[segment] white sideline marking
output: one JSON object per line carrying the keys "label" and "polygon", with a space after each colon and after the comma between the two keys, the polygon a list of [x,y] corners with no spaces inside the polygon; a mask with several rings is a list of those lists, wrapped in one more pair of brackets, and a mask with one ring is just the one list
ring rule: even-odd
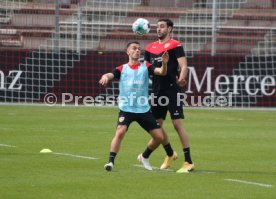
{"label": "white sideline marking", "polygon": [[[171,169],[168,169],[164,170],[166,169],[162,170],[158,167],[153,166],[151,167],[155,170],[166,171],[175,171]],[[135,164],[132,166],[144,168],[143,165]]]}
{"label": "white sideline marking", "polygon": [[255,182],[247,181],[240,180],[236,179],[225,179],[223,180],[229,181],[242,183],[247,184],[255,185],[265,187],[271,187],[274,185],[268,184],[264,184]]}
{"label": "white sideline marking", "polygon": [[[79,158],[88,159],[93,160],[98,159],[98,158],[86,156],[77,155],[66,153],[59,153],[53,152],[52,154],[67,156]],[[9,147],[13,148],[18,146],[4,144],[0,144],[0,147]]]}
{"label": "white sideline marking", "polygon": [[197,171],[198,170],[194,171],[197,173],[210,174],[214,174],[218,172],[212,171],[207,171],[201,170]]}
{"label": "white sideline marking", "polygon": [[0,147],[17,147],[13,145],[1,144],[0,144]]}
{"label": "white sideline marking", "polygon": [[86,156],[77,155],[66,153],[58,153],[54,152],[53,154],[67,156],[74,157],[78,158],[89,159],[93,160],[98,159],[98,158]]}

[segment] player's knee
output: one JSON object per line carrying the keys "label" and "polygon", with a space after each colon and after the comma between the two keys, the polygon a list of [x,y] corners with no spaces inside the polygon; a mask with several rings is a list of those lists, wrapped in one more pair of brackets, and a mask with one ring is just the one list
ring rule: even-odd
{"label": "player's knee", "polygon": [[128,129],[123,126],[118,126],[116,131],[116,135],[114,135],[118,138],[116,139],[121,139],[119,140],[123,139],[124,136],[127,130]]}
{"label": "player's knee", "polygon": [[184,127],[182,127],[182,122],[177,120],[173,120],[173,124],[174,128],[177,132],[182,131],[180,130]]}
{"label": "player's knee", "polygon": [[125,134],[125,133],[121,131],[117,131],[116,134],[116,138],[120,140],[122,140]]}
{"label": "player's knee", "polygon": [[164,137],[163,133],[161,129],[155,129],[151,131],[152,139],[153,137],[154,142],[158,143],[162,143],[164,139]]}
{"label": "player's knee", "polygon": [[174,125],[174,128],[178,133],[181,129],[179,125]]}
{"label": "player's knee", "polygon": [[164,140],[164,135],[161,129],[160,130],[159,128],[158,133],[156,133],[156,140],[160,143],[162,143]]}

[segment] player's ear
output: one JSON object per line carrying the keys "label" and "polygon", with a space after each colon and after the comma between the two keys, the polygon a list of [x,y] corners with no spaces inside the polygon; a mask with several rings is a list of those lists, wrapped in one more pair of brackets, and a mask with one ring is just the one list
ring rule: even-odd
{"label": "player's ear", "polygon": [[174,29],[170,26],[169,25],[168,29],[170,33],[172,33],[172,29]]}

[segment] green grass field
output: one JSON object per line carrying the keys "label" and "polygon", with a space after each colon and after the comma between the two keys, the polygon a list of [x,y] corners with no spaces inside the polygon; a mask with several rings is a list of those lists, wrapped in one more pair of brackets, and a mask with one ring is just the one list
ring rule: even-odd
{"label": "green grass field", "polygon": [[[178,174],[172,171],[147,171],[140,167],[136,159],[138,154],[144,150],[149,137],[136,123],[132,124],[124,140],[113,171],[107,173],[102,166],[107,162],[110,142],[114,134],[117,117],[117,108],[41,107],[11,106],[0,106],[0,199],[101,199],[125,198],[134,199],[147,199],[224,198],[276,198],[276,113],[272,111],[250,111],[185,109],[186,118],[184,124],[190,138],[192,157],[196,167],[194,172],[187,174]],[[179,155],[172,168],[175,172],[183,164],[182,150],[177,135],[168,119],[164,125],[169,134],[172,145]],[[151,156],[151,165],[158,167],[162,162],[166,152],[160,146]],[[39,153],[42,148],[50,148],[55,153],[43,154]],[[82,157],[93,157],[98,159],[86,159]]]}

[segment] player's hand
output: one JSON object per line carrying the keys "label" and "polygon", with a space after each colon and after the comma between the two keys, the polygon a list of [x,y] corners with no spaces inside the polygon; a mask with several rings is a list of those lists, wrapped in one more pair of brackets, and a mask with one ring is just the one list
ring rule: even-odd
{"label": "player's hand", "polygon": [[168,63],[169,59],[169,55],[168,51],[165,51],[162,55],[162,59],[163,63]]}
{"label": "player's hand", "polygon": [[176,78],[176,82],[178,86],[183,87],[187,84],[187,81],[183,78],[179,78],[177,75]]}
{"label": "player's hand", "polygon": [[99,84],[103,85],[101,86],[106,86],[108,84],[109,80],[107,76],[105,75],[103,75],[99,81]]}

